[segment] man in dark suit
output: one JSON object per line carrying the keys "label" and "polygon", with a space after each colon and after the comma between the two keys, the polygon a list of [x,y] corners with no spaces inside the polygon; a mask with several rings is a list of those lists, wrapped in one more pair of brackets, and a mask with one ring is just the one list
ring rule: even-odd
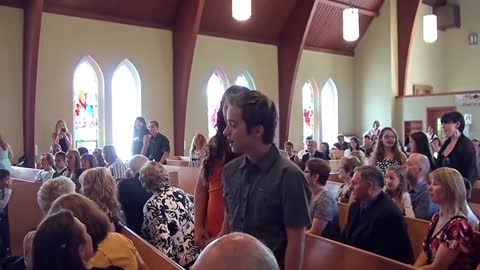
{"label": "man in dark suit", "polygon": [[367,251],[405,263],[413,263],[413,255],[407,229],[406,223],[402,214],[394,202],[385,195],[382,190],[384,183],[384,177],[381,171],[377,167],[369,166],[362,166],[357,168],[352,180],[353,188],[353,195],[356,200],[350,207],[348,221],[342,236],[344,243]]}
{"label": "man in dark suit", "polygon": [[326,154],[321,152],[317,151],[317,143],[315,140],[311,140],[307,142],[307,151],[302,156],[301,160],[303,165],[311,158],[318,158],[322,159],[327,160],[327,158]]}

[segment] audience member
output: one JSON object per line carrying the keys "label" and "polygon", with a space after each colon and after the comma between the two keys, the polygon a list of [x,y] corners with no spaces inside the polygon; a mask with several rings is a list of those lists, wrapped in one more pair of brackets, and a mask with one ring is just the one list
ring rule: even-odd
{"label": "audience member", "polygon": [[7,206],[11,196],[12,190],[12,181],[10,177],[10,172],[5,169],[0,169],[0,258],[3,258],[9,255],[10,242],[8,213],[7,212]]}
{"label": "audience member", "polygon": [[148,162],[148,158],[142,155],[134,155],[129,162],[129,167],[132,177],[121,181],[118,185],[118,198],[125,215],[127,227],[133,230],[135,233],[140,234],[143,221],[143,208],[146,202],[152,196],[143,188],[139,178],[139,173],[142,166]]}
{"label": "audience member", "polygon": [[62,151],[62,149],[60,145],[56,143],[52,143],[50,147],[50,153],[55,156],[55,154],[61,151]]}
{"label": "audience member", "polygon": [[387,196],[392,199],[399,208],[403,215],[412,218],[416,218],[414,213],[410,196],[407,190],[407,181],[406,177],[405,172],[402,167],[396,165],[388,168],[386,172],[386,184],[384,190]]}
{"label": "audience member", "polygon": [[11,165],[11,160],[9,156],[11,151],[11,149],[10,147],[3,136],[0,133],[0,169],[5,169],[9,171],[11,171],[12,170]]}
{"label": "audience member", "polygon": [[376,146],[375,150],[372,154],[369,165],[376,166],[385,174],[387,168],[394,165],[401,165],[405,164],[406,160],[406,155],[402,152],[401,152],[398,140],[398,137],[396,133],[393,129],[389,127],[384,127],[381,131],[379,135],[379,141]]}
{"label": "audience member", "polygon": [[299,164],[300,160],[294,151],[294,146],[292,142],[288,141],[284,143],[284,150],[287,152],[288,158],[296,164]]}
{"label": "audience member", "polygon": [[330,167],[328,161],[314,158],[307,161],[304,172],[312,191],[312,208],[311,215],[313,219],[312,224],[308,232],[317,235],[325,237],[334,240],[338,239],[340,234],[339,219],[339,212],[337,203],[334,194],[328,190],[325,186],[328,180],[330,173]]}
{"label": "audience member", "polygon": [[301,159],[301,167],[304,168],[307,161],[312,158],[318,158],[326,160],[328,160],[326,154],[317,150],[317,142],[314,140],[310,140],[307,144],[307,150]]}
{"label": "audience member", "polygon": [[95,253],[88,261],[88,269],[106,269],[113,266],[126,270],[146,269],[143,261],[132,242],[128,238],[121,234],[113,232],[113,228],[107,216],[95,202],[79,194],[70,194],[59,197],[53,204],[49,212],[50,215],[60,211],[68,210],[86,226],[86,230],[93,240],[91,244]]}
{"label": "audience member", "polygon": [[344,182],[339,189],[337,198],[338,202],[345,203],[349,203],[353,202],[353,197],[351,196],[353,189],[352,183],[351,181],[355,171],[355,168],[361,166],[361,162],[355,157],[344,157],[340,159],[340,166],[338,170],[338,178]]}
{"label": "audience member", "polygon": [[408,192],[409,192],[414,212],[416,218],[427,220],[430,220],[434,214],[438,211],[438,206],[432,202],[428,189],[428,181],[427,177],[430,172],[430,163],[427,157],[423,155],[414,153],[407,159],[406,166],[406,176],[408,180]]}
{"label": "audience member", "polygon": [[117,232],[121,231],[121,210],[120,205],[117,199],[117,186],[115,181],[109,171],[105,168],[99,167],[87,170],[80,176],[81,193],[98,204],[101,209],[105,212],[114,226]]}
{"label": "audience member", "polygon": [[132,155],[146,155],[149,145],[151,137],[151,134],[147,126],[147,125],[146,121],[144,117],[137,117],[134,124],[133,140],[132,145]]}
{"label": "audience member", "polygon": [[53,178],[57,178],[57,177],[65,175],[67,170],[67,165],[66,161],[67,157],[65,153],[62,151],[55,153],[54,162],[56,172],[53,174]]}
{"label": "audience member", "polygon": [[350,156],[353,151],[358,151],[361,153],[363,153],[363,149],[360,146],[360,140],[356,137],[355,136],[350,139],[350,141],[349,148],[344,151],[344,156],[346,157]]}
{"label": "audience member", "polygon": [[186,269],[193,264],[200,252],[194,241],[194,213],[193,204],[187,195],[183,190],[170,186],[168,172],[160,163],[154,161],[150,161],[141,168],[139,178],[143,185],[149,192],[153,193],[152,197],[147,201],[144,207],[144,220],[142,228],[142,234],[146,240],[161,251],[171,259]]}
{"label": "audience member", "polygon": [[198,133],[193,137],[190,152],[190,158],[189,167],[200,167],[202,159],[204,158],[205,154],[205,149],[204,149],[207,144],[207,140],[205,136],[202,134]]}
{"label": "audience member", "polygon": [[420,132],[415,132],[411,134],[410,133],[409,139],[410,153],[416,153],[421,154],[425,156],[429,159],[431,168],[431,170],[435,170],[435,166],[434,159],[431,152],[430,146],[427,135],[424,134],[426,133]]}
{"label": "audience member", "polygon": [[353,194],[357,200],[350,207],[347,224],[343,233],[343,240],[346,244],[402,262],[410,264],[413,260],[413,255],[405,220],[398,207],[382,191],[384,184],[384,178],[383,174],[377,167],[369,166],[362,166],[357,168],[352,180],[353,184]]}
{"label": "audience member", "polygon": [[217,115],[216,133],[209,141],[206,147],[206,156],[203,162],[200,175],[196,185],[195,194],[194,206],[195,212],[194,218],[195,232],[195,240],[196,244],[203,248],[214,238],[219,234],[224,220],[225,204],[223,194],[222,172],[224,165],[234,158],[238,156],[232,152],[229,142],[223,133],[227,125],[226,114],[229,104],[229,100],[236,96],[237,94],[250,91],[248,88],[234,85],[226,89],[222,97]]}
{"label": "audience member", "polygon": [[96,157],[97,161],[99,167],[106,167],[107,165],[106,166],[105,160],[103,156],[103,149],[99,148],[95,148],[92,154]]}
{"label": "audience member", "polygon": [[84,169],[84,170],[93,168],[98,167],[98,163],[95,156],[92,154],[87,153],[80,156],[82,157],[80,159],[81,163],[81,168]]}
{"label": "audience member", "polygon": [[159,123],[156,121],[150,121],[148,127],[152,136],[150,140],[148,151],[148,155],[147,155],[150,160],[159,162],[163,163],[169,155],[170,151],[170,146],[168,138],[159,132]]}
{"label": "audience member", "polygon": [[441,120],[442,126],[448,139],[443,144],[438,154],[437,163],[437,168],[442,167],[450,167],[457,170],[473,184],[474,181],[478,179],[477,163],[475,150],[473,144],[468,137],[463,134],[463,132],[465,125],[465,121],[461,113],[454,111],[443,114]]}
{"label": "audience member", "polygon": [[304,148],[299,151],[298,154],[299,159],[301,159],[303,156],[307,151],[307,146],[309,141],[314,139],[313,138],[312,136],[307,136],[306,138],[305,136],[304,144]]}
{"label": "audience member", "polygon": [[374,150],[373,141],[369,135],[364,135],[363,138],[363,143],[361,147],[361,148],[365,154],[366,159],[367,158],[370,158],[373,151]]}
{"label": "audience member", "polygon": [[346,142],[345,143],[345,138],[343,134],[339,134],[337,137],[337,141],[338,140],[333,146],[339,150],[345,150],[349,149],[350,145]]}
{"label": "audience member", "polygon": [[[225,165],[223,172],[224,191],[227,213],[221,235],[234,231],[248,233],[265,243],[273,251],[281,269],[298,270],[302,268],[305,233],[306,228],[310,223],[309,205],[311,201],[311,192],[305,177],[300,169],[296,165],[281,157],[277,149],[273,144],[278,116],[275,104],[266,96],[257,91],[250,91],[240,94],[231,101],[227,114],[228,125],[224,132],[232,147],[234,153],[245,154]],[[247,192],[253,188],[263,192]]]}
{"label": "audience member", "polygon": [[434,139],[439,137],[435,134],[433,127],[429,125],[427,128],[427,132],[426,135],[429,142],[430,142]]}
{"label": "audience member", "polygon": [[40,161],[41,163],[42,170],[37,173],[34,179],[35,182],[43,182],[52,179],[54,175],[55,171],[53,168],[54,164],[54,158],[52,154],[50,153],[44,153],[41,157]]}
{"label": "audience member", "polygon": [[82,155],[87,154],[89,153],[89,150],[85,147],[78,147],[77,151],[79,152],[80,156],[84,156]]}
{"label": "audience member", "polygon": [[78,151],[76,150],[69,150],[67,154],[67,169],[64,174],[64,176],[66,176],[70,178],[75,183],[77,188],[75,189],[78,191],[80,187],[79,178],[84,169],[81,168],[80,161],[80,155]]}
{"label": "audience member", "polygon": [[92,240],[86,229],[84,224],[74,217],[70,211],[63,210],[48,216],[41,222],[33,239],[32,258],[32,270],[43,270],[47,269],[52,270],[88,270],[87,262],[93,255]]}
{"label": "audience member", "polygon": [[320,145],[319,151],[322,153],[325,153],[326,158],[324,159],[328,160],[335,159],[335,158],[331,152],[330,151],[330,147],[328,143],[326,142],[322,142]]}
{"label": "audience member", "polygon": [[432,196],[432,200],[440,206],[440,212],[434,215],[431,221],[430,227],[423,245],[423,250],[415,262],[414,266],[424,269],[453,269],[472,270],[476,268],[475,254],[476,252],[473,245],[474,237],[472,228],[467,219],[467,206],[465,198],[466,194],[465,187],[462,176],[457,170],[450,168],[441,168],[434,171],[430,174],[430,182],[429,191]]}
{"label": "audience member", "polygon": [[368,135],[371,139],[373,141],[377,139],[380,135],[380,124],[378,120],[375,120],[373,123],[372,128],[367,131],[364,135]]}
{"label": "audience member", "polygon": [[67,127],[65,121],[61,120],[58,120],[56,124],[54,132],[52,134],[52,143],[60,145],[63,152],[67,153],[69,150],[72,144],[72,134],[69,132]]}
{"label": "audience member", "polygon": [[108,145],[104,146],[103,151],[104,157],[107,164],[107,168],[111,173],[114,179],[118,181],[126,178],[127,176],[127,171],[128,169],[124,162],[117,156],[115,147],[112,145]]}
{"label": "audience member", "polygon": [[221,237],[208,245],[202,252],[193,266],[191,270],[211,270],[215,269],[219,270],[223,269],[234,270],[280,270],[277,262],[271,250],[258,240],[248,234],[235,232]]}
{"label": "audience member", "polygon": [[360,165],[364,165],[365,163],[365,157],[363,152],[358,150],[355,150],[350,153],[350,157],[355,157],[360,161]]}
{"label": "audience member", "polygon": [[437,163],[436,161],[438,157],[438,152],[439,152],[442,145],[442,143],[439,138],[434,138],[430,143],[432,150],[432,154],[434,158],[435,162],[435,164]]}
{"label": "audience member", "polygon": [[[480,171],[480,140],[478,139],[472,139],[472,142],[474,146],[476,155],[477,167],[477,171]],[[480,176],[480,173],[479,174]]]}

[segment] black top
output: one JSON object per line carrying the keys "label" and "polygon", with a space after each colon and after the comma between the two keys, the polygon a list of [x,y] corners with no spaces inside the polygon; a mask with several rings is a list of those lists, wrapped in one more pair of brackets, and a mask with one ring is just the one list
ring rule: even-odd
{"label": "black top", "polygon": [[455,169],[459,171],[463,177],[467,178],[473,186],[473,182],[478,179],[478,174],[476,164],[476,155],[473,143],[471,141],[469,138],[462,134],[458,139],[456,144],[453,149],[448,156],[444,156],[443,152],[450,142],[452,138],[448,138],[444,143],[438,153],[438,157],[436,163],[436,168],[445,167],[450,167]]}
{"label": "black top", "polygon": [[145,135],[150,135],[150,132],[147,130],[149,129],[143,129],[141,130],[134,136],[132,144],[132,155],[134,155],[141,154],[141,150],[143,146],[143,139]]}
{"label": "black top", "polygon": [[119,202],[120,202],[126,218],[127,227],[133,230],[135,233],[140,234],[143,221],[144,217],[143,212],[144,205],[151,196],[142,186],[137,174],[135,177],[126,179],[122,181],[118,184],[118,190]]}
{"label": "black top", "polygon": [[59,144],[61,148],[64,153],[67,153],[69,149],[67,142],[68,141],[64,138],[60,138],[62,139],[59,139]]}
{"label": "black top", "polygon": [[338,142],[334,144],[334,148],[335,147],[339,150],[346,150],[350,148],[350,147],[349,143],[348,143],[344,141],[343,144],[339,145],[341,144]]}
{"label": "black top", "polygon": [[326,153],[317,151],[314,151],[316,152],[312,155],[311,153],[307,152],[302,156],[302,161],[305,162],[309,160],[311,158],[318,158],[326,160],[330,160],[329,159]]}
{"label": "black top", "polygon": [[344,243],[376,254],[409,264],[413,262],[413,254],[408,234],[406,222],[398,206],[382,192],[378,196],[368,203],[361,203],[357,201],[351,204],[348,216],[347,224],[343,232],[342,238]]}
{"label": "black top", "polygon": [[162,157],[165,152],[170,152],[170,148],[169,141],[167,137],[160,133],[156,135],[151,137],[148,150],[147,157],[151,160],[160,161]]}

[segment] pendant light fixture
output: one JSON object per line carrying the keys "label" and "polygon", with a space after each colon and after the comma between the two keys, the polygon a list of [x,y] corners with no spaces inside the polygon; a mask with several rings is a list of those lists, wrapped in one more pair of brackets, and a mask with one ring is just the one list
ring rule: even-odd
{"label": "pendant light fixture", "polygon": [[438,36],[437,29],[437,16],[433,14],[429,14],[431,15],[425,15],[423,18],[423,40],[427,43],[432,43],[436,41]]}
{"label": "pendant light fixture", "polygon": [[343,11],[343,37],[345,41],[350,41],[348,42],[356,41],[359,37],[359,10],[356,8],[348,8],[344,10]]}
{"label": "pendant light fixture", "polygon": [[240,21],[245,21],[251,18],[251,0],[232,0],[232,16],[235,20]]}

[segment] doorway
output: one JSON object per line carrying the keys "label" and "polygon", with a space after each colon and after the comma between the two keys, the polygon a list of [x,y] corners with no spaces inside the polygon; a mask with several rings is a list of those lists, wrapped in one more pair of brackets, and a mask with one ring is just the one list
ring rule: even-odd
{"label": "doorway", "polygon": [[440,139],[443,143],[445,136],[441,123],[441,116],[445,113],[452,111],[456,109],[456,107],[452,106],[448,106],[450,107],[427,107],[426,111],[427,113],[427,130],[429,125],[433,128],[434,132]]}

